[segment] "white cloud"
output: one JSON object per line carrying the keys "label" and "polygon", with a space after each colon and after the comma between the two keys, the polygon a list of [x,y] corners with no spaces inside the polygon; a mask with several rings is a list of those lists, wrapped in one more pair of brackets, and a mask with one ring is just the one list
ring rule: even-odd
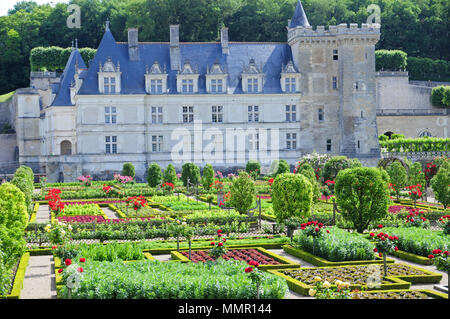
{"label": "white cloud", "polygon": [[[8,11],[9,10],[14,8],[14,6],[17,2],[21,2],[21,0],[4,0],[0,1],[0,16],[4,16],[7,15]],[[54,4],[63,2],[67,3],[70,1],[68,0],[33,0],[39,4],[45,4],[49,3]]]}

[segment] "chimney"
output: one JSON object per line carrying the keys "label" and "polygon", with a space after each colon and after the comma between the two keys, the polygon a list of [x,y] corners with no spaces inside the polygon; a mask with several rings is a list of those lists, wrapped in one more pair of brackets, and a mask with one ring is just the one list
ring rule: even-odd
{"label": "chimney", "polygon": [[128,29],[128,44],[129,60],[132,61],[139,61],[139,56],[138,37],[138,29],[136,28],[132,28]]}
{"label": "chimney", "polygon": [[229,43],[228,32],[228,28],[225,27],[221,29],[221,40],[222,50],[222,54],[224,54],[228,55],[229,53]]}
{"label": "chimney", "polygon": [[170,25],[170,53],[171,69],[174,70],[179,70],[181,66],[180,44],[179,39],[179,25]]}

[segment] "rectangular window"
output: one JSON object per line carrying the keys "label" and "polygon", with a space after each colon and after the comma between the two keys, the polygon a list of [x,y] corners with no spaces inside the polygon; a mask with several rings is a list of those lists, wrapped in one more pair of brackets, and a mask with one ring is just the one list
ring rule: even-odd
{"label": "rectangular window", "polygon": [[318,111],[318,119],[319,121],[323,121],[324,119],[324,112],[323,108],[319,108]]}
{"label": "rectangular window", "polygon": [[297,134],[295,133],[286,133],[286,149],[290,150],[294,150],[297,149]]}
{"label": "rectangular window", "polygon": [[257,133],[255,134],[250,134],[248,135],[249,143],[249,150],[251,151],[255,151],[259,150],[259,134]]}
{"label": "rectangular window", "polygon": [[193,106],[184,106],[182,107],[183,119],[183,123],[193,123],[194,117],[194,115]]}
{"label": "rectangular window", "polygon": [[296,105],[286,105],[286,121],[289,122],[295,122],[297,121],[296,112]]}
{"label": "rectangular window", "polygon": [[153,79],[155,80],[151,80],[151,93],[154,94],[162,94],[162,80],[160,79]]}
{"label": "rectangular window", "polygon": [[294,78],[286,78],[285,81],[286,92],[296,92],[296,79]]}
{"label": "rectangular window", "polygon": [[338,88],[337,82],[337,78],[338,77],[334,76],[332,78],[332,86],[334,90],[337,90]]}
{"label": "rectangular window", "polygon": [[211,93],[223,93],[223,80],[221,79],[212,79],[211,82]]}
{"label": "rectangular window", "polygon": [[212,122],[215,123],[222,123],[223,121],[223,107],[221,106],[212,106]]}
{"label": "rectangular window", "polygon": [[117,152],[117,136],[105,136],[105,150],[106,154],[116,154]]}
{"label": "rectangular window", "polygon": [[326,142],[326,148],[328,152],[331,151],[332,145],[332,140],[330,139],[329,138]]}
{"label": "rectangular window", "polygon": [[338,60],[338,50],[333,50],[333,60],[336,61]]}
{"label": "rectangular window", "polygon": [[161,152],[163,148],[163,136],[152,136],[152,151],[155,152]]}
{"label": "rectangular window", "polygon": [[117,112],[116,107],[105,107],[105,124],[116,124],[117,122]]}
{"label": "rectangular window", "polygon": [[258,93],[258,79],[256,78],[251,78],[247,80],[247,89],[248,93]]}
{"label": "rectangular window", "polygon": [[105,77],[104,80],[104,94],[115,94],[116,92],[116,81],[115,77]]}
{"label": "rectangular window", "polygon": [[193,80],[191,79],[183,79],[182,82],[182,92],[185,93],[193,93]]}
{"label": "rectangular window", "polygon": [[163,108],[161,107],[153,107],[152,105],[151,109],[152,123],[163,123]]}
{"label": "rectangular window", "polygon": [[259,122],[259,106],[248,106],[248,122]]}

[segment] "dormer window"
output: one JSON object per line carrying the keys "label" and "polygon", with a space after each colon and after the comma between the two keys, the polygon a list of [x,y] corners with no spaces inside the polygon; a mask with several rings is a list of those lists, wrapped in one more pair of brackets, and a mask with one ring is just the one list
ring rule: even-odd
{"label": "dormer window", "polygon": [[98,81],[99,92],[103,94],[113,94],[120,93],[121,89],[121,79],[120,64],[118,61],[116,66],[110,57],[109,57],[103,66],[101,63],[99,64]]}
{"label": "dormer window", "polygon": [[198,93],[198,83],[199,75],[198,68],[193,68],[189,60],[186,60],[181,71],[177,75],[177,92],[185,94],[189,94]]}
{"label": "dormer window", "polygon": [[296,93],[300,91],[300,81],[301,75],[295,67],[292,61],[289,61],[287,65],[286,66],[282,68],[280,84],[281,84],[282,91],[285,93]]}
{"label": "dormer window", "polygon": [[155,61],[150,69],[146,66],[145,82],[146,80],[146,92],[150,94],[163,94],[167,92],[167,78],[168,76],[165,65],[163,69],[158,62],[159,61]]}
{"label": "dormer window", "polygon": [[220,64],[216,61],[211,68],[207,67],[206,82],[206,88],[208,93],[215,94],[222,94],[227,92],[227,75],[222,68]]}
{"label": "dormer window", "polygon": [[242,89],[244,93],[260,93],[263,91],[264,79],[264,74],[262,71],[262,66],[258,67],[254,59],[250,59],[249,65],[245,68],[242,74]]}

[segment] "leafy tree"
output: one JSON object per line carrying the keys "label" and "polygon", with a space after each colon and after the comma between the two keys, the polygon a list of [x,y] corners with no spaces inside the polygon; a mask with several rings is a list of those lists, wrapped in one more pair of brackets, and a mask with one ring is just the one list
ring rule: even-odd
{"label": "leafy tree", "polygon": [[450,162],[446,160],[441,166],[438,172],[431,180],[431,185],[436,199],[443,205],[445,209],[449,206],[450,202]]}
{"label": "leafy tree", "polygon": [[203,174],[202,181],[203,186],[206,190],[210,190],[212,183],[213,185],[214,179],[214,170],[211,164],[206,164],[203,170]]}
{"label": "leafy tree", "polygon": [[181,176],[184,186],[188,186],[187,185],[188,178],[191,185],[198,185],[200,182],[200,170],[196,164],[192,163],[184,163],[182,167],[182,176]]}
{"label": "leafy tree", "polygon": [[350,159],[345,156],[334,156],[325,163],[324,168],[323,175],[324,181],[330,180],[334,180],[339,172],[340,170],[361,166],[361,164],[358,159]]}
{"label": "leafy tree", "polygon": [[395,191],[397,196],[397,200],[399,200],[400,192],[406,185],[407,181],[407,173],[405,168],[400,162],[396,161],[394,162],[388,166],[386,170],[390,177],[391,183]]}
{"label": "leafy tree", "polygon": [[147,179],[149,186],[154,187],[155,187],[160,184],[161,184],[162,178],[162,173],[161,168],[157,163],[153,163],[148,167],[147,178]]}
{"label": "leafy tree", "polygon": [[238,177],[233,180],[230,190],[230,196],[229,205],[234,208],[241,214],[246,214],[251,207],[254,201],[256,194],[256,188],[252,179],[248,173],[241,171]]}
{"label": "leafy tree", "polygon": [[388,187],[383,179],[379,170],[375,168],[360,167],[341,170],[337,175],[335,187],[335,193],[337,204],[342,209],[341,213],[344,219],[352,222],[355,229],[361,233],[369,226],[371,222],[376,221],[387,215],[390,200]]}
{"label": "leafy tree", "polygon": [[386,185],[390,184],[391,180],[389,175],[385,169],[381,167],[378,167],[378,169],[380,172],[381,176],[383,180],[386,184]]}
{"label": "leafy tree", "polygon": [[164,171],[163,177],[163,181],[166,182],[171,183],[175,185],[177,179],[175,167],[171,164],[170,163]]}
{"label": "leafy tree", "polygon": [[320,190],[320,186],[316,178],[316,174],[315,174],[314,170],[309,164],[305,163],[306,164],[301,165],[297,171],[296,173],[298,174],[302,174],[303,176],[307,177],[310,182],[312,186],[313,194],[313,201],[315,202],[319,199],[321,194]]}
{"label": "leafy tree", "polygon": [[285,173],[289,173],[290,171],[290,165],[288,164],[286,160],[280,159],[282,160],[276,160],[271,163],[270,173],[271,172],[273,173],[273,177],[275,177],[280,174]]}
{"label": "leafy tree", "polygon": [[32,200],[34,176],[33,172],[30,167],[24,166],[20,166],[16,171],[12,180],[11,179],[11,184],[15,185],[18,188],[22,191],[25,197],[25,204],[28,209],[30,209]]}
{"label": "leafy tree", "polygon": [[422,170],[422,166],[420,162],[416,162],[411,165],[409,172],[408,181],[409,186],[410,185],[416,185],[420,184],[423,187],[425,187],[426,183],[425,175],[423,171]]}
{"label": "leafy tree", "polygon": [[134,178],[135,176],[135,168],[133,164],[128,162],[123,164],[122,175],[125,176],[129,176]]}
{"label": "leafy tree", "polygon": [[274,181],[272,187],[273,209],[278,221],[281,222],[291,217],[310,216],[313,194],[312,186],[308,178],[301,174],[284,173],[277,176]]}
{"label": "leafy tree", "polygon": [[259,162],[255,160],[249,160],[246,165],[246,172],[255,179],[260,175],[261,171],[261,166]]}

